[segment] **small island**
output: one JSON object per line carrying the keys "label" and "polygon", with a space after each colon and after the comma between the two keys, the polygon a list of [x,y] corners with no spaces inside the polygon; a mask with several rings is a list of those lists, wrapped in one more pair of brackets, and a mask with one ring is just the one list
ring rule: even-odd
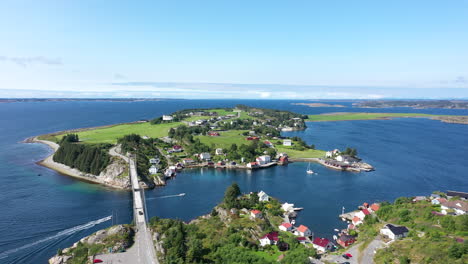
{"label": "small island", "polygon": [[334,104],[318,103],[292,103],[292,105],[301,105],[311,107],[345,107],[344,105]]}
{"label": "small island", "polygon": [[157,185],[165,185],[166,180],[176,176],[178,172],[186,168],[209,167],[215,168],[256,170],[278,165],[286,165],[291,162],[315,162],[330,168],[357,172],[374,170],[371,166],[358,159],[356,149],[326,151],[316,149],[314,144],[309,145],[299,137],[283,137],[281,131],[305,130],[309,116],[286,111],[250,107],[243,105],[239,105],[234,108],[212,109],[188,109],[179,111],[150,120],[142,120],[136,122],[99,127],[78,129],[53,133],[32,138],[26,141],[48,144],[56,153],[38,163],[62,173],[88,181],[122,189],[130,189],[130,183],[126,157],[129,153],[136,154],[138,175],[143,187],[151,188]]}
{"label": "small island", "polygon": [[416,109],[441,108],[446,109],[468,109],[468,100],[370,100],[352,104],[357,107],[364,108],[385,108],[402,107],[406,107]]}

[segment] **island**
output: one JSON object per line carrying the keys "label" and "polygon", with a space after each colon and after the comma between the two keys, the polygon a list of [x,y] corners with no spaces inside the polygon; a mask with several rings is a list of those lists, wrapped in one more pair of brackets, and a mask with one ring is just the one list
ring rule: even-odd
{"label": "island", "polygon": [[63,131],[30,138],[26,142],[43,143],[51,147],[55,152],[39,164],[80,179],[122,189],[129,189],[131,185],[126,158],[129,154],[135,155],[139,180],[144,188],[152,188],[157,185],[166,185],[166,180],[176,176],[178,172],[186,168],[208,167],[215,168],[256,170],[278,165],[286,165],[291,162],[315,162],[333,169],[353,171],[357,172],[374,170],[372,166],[360,160],[355,149],[325,151],[316,149],[314,144],[308,144],[300,137],[283,137],[280,132],[306,129],[309,116],[291,112],[238,105],[234,108],[204,109],[186,109],[149,120],[142,120],[130,123],[112,125]]}
{"label": "island", "polygon": [[334,104],[318,103],[292,103],[292,105],[301,105],[311,107],[345,107],[344,105]]}
{"label": "island", "polygon": [[417,109],[437,108],[452,109],[468,109],[468,100],[367,100],[369,101],[364,101],[352,104],[355,106],[362,108],[384,108],[403,107],[407,107]]}
{"label": "island", "polygon": [[379,113],[357,112],[335,112],[331,113],[327,113],[315,115],[309,115],[307,121],[314,122],[346,121],[359,120],[389,120],[395,118],[426,118],[436,120],[447,123],[468,124],[468,116],[454,115],[440,115],[417,113]]}

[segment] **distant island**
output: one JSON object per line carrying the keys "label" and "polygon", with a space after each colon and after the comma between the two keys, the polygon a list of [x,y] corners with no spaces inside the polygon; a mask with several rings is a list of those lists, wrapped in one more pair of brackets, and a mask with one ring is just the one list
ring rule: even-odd
{"label": "distant island", "polygon": [[452,109],[468,109],[468,100],[370,100],[368,101],[364,101],[352,104],[356,107],[365,108],[384,108],[403,107],[407,107],[417,109],[437,108]]}
{"label": "distant island", "polygon": [[292,103],[292,105],[302,105],[312,107],[345,107],[344,105],[334,104],[318,103]]}
{"label": "distant island", "polygon": [[86,101],[97,102],[101,101],[106,102],[130,102],[151,101],[174,100],[184,100],[182,99],[157,98],[0,98],[0,103],[4,103],[27,102],[58,102],[81,101]]}

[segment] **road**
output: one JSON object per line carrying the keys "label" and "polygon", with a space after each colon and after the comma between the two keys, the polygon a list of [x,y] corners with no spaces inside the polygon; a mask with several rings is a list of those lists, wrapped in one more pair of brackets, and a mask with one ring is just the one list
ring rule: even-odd
{"label": "road", "polygon": [[369,264],[374,263],[373,259],[375,255],[374,251],[385,246],[385,243],[378,237],[371,242],[369,244],[363,251],[359,251],[360,243],[352,245],[354,246],[349,247],[346,253],[350,253],[353,257],[349,259],[345,259],[340,255],[329,255],[323,258],[323,259],[332,263],[339,263],[348,262],[351,264]]}
{"label": "road", "polygon": [[126,263],[149,264],[160,264],[156,256],[154,245],[152,238],[151,232],[147,226],[147,216],[144,195],[144,190],[140,186],[138,181],[135,161],[132,158],[126,157],[118,153],[115,147],[109,150],[110,155],[121,157],[129,163],[130,177],[132,186],[135,228],[136,229],[134,245],[125,252],[121,253],[99,255],[95,257],[100,259],[107,264]]}

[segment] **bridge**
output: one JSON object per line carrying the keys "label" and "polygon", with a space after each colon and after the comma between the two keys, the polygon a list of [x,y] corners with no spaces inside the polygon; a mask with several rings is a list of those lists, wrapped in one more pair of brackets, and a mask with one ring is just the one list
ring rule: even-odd
{"label": "bridge", "polygon": [[128,162],[129,166],[129,174],[132,187],[133,207],[133,215],[135,226],[135,232],[134,245],[125,252],[121,253],[108,254],[96,256],[96,258],[103,260],[103,263],[111,264],[122,263],[153,264],[159,264],[155,251],[155,249],[151,233],[147,225],[148,214],[147,214],[144,190],[139,184],[137,170],[135,161],[137,157],[133,156],[127,157],[116,152],[114,147],[112,148],[109,153],[114,156],[118,156]]}

